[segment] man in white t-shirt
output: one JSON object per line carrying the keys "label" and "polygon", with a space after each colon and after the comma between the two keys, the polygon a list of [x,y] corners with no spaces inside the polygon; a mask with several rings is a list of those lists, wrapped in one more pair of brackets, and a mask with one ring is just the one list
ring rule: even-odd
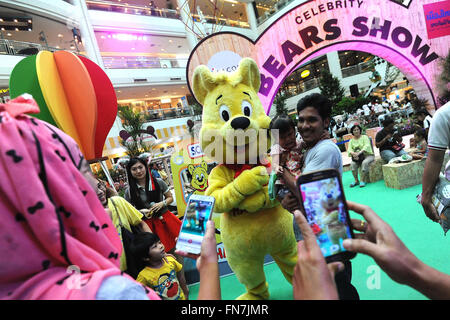
{"label": "man in white t-shirt", "polygon": [[[443,163],[446,150],[450,147],[450,102],[447,102],[446,104],[437,110],[433,117],[428,136],[428,156],[425,165],[422,183],[422,196],[421,203],[424,209],[425,213],[432,221],[439,222],[439,216],[435,208],[432,204],[431,198],[438,180],[441,168]],[[448,181],[450,179],[450,162],[446,164],[445,175]]]}

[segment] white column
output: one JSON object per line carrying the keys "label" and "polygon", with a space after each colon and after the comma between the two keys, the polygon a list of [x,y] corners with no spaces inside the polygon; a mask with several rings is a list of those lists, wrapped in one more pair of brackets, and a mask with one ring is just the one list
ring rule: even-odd
{"label": "white column", "polygon": [[340,79],[343,79],[341,67],[339,59],[339,56],[337,51],[333,51],[326,54],[328,62],[329,69],[331,74],[336,77]]}
{"label": "white column", "polygon": [[189,9],[189,3],[183,0],[177,0],[177,4],[182,21],[185,23],[185,27],[187,35],[187,39],[189,43],[191,52],[197,44],[198,42],[197,38],[193,33],[188,27],[189,26],[193,26],[192,17],[185,11]]}
{"label": "white column", "polygon": [[93,27],[90,18],[87,6],[85,0],[74,0],[75,10],[77,11],[75,15],[78,19],[83,44],[86,51],[87,56],[94,62],[104,69],[104,65],[95,35]]}
{"label": "white column", "polygon": [[256,16],[253,5],[253,1],[252,1],[245,3],[246,7],[246,11],[248,22],[253,33],[253,39],[256,39],[258,35],[257,27],[258,25]]}

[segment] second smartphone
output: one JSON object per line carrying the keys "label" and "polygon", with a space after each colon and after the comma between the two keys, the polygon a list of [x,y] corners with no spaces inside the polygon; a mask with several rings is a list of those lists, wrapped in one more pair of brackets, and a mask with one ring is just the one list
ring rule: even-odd
{"label": "second smartphone", "polygon": [[186,209],[180,232],[177,240],[176,249],[184,252],[196,254],[200,254],[201,250],[201,244],[206,231],[206,222],[211,219],[215,202],[215,198],[210,196],[200,195],[195,195],[195,194],[190,197],[186,207]]}
{"label": "second smartphone", "polygon": [[327,262],[348,260],[354,257],[356,253],[348,251],[343,247],[343,240],[354,237],[347,206],[341,181],[339,172],[334,169],[325,169],[327,170],[315,171],[302,175],[297,179],[297,183],[307,220],[317,238],[318,243],[323,254]]}

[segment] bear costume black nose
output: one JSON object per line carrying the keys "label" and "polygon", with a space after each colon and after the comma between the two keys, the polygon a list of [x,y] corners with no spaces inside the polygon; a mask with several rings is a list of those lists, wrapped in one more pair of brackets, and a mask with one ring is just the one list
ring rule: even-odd
{"label": "bear costume black nose", "polygon": [[233,129],[243,129],[243,130],[247,128],[250,124],[250,120],[246,117],[237,117],[231,121],[231,125]]}

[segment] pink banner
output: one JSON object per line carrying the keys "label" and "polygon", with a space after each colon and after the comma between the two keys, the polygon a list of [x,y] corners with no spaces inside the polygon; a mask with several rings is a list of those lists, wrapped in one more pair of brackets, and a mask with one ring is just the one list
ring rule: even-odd
{"label": "pink banner", "polygon": [[426,24],[428,36],[429,39],[432,39],[445,36],[450,35],[450,0],[427,4],[423,6],[424,10]]}

